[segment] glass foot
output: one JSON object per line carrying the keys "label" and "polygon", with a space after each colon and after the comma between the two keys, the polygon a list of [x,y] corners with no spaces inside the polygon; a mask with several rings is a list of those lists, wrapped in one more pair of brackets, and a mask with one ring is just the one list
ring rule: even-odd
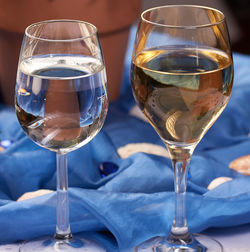
{"label": "glass foot", "polygon": [[3,252],[18,252],[21,250],[19,250],[21,245],[18,243],[14,243],[12,244],[0,244],[0,251]]}
{"label": "glass foot", "polygon": [[207,236],[199,234],[193,234],[193,238],[190,243],[186,244],[185,243],[179,244],[172,244],[168,241],[166,237],[157,237],[149,240],[136,247],[135,251],[138,252],[223,252],[223,248],[221,244],[217,241]]}
{"label": "glass foot", "polygon": [[30,241],[27,241],[23,243],[20,249],[20,252],[35,252],[33,251],[40,252],[58,252],[62,251],[69,252],[77,251],[86,252],[105,252],[107,251],[103,248],[96,242],[92,240],[83,238],[82,237],[74,236],[73,238],[65,240],[59,240],[55,239],[52,237],[45,237]]}

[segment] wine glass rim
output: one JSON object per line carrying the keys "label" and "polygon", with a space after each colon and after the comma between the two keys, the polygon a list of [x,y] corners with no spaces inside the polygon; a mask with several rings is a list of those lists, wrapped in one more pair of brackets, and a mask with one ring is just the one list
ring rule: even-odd
{"label": "wine glass rim", "polygon": [[[52,42],[72,42],[81,40],[97,35],[97,27],[94,25],[88,22],[79,20],[69,19],[53,19],[51,20],[46,20],[34,23],[26,27],[25,31],[25,35],[30,38],[43,41]],[[48,23],[61,23],[59,22],[75,23],[84,24],[89,26],[92,27],[93,31],[89,35],[76,37],[77,38],[62,39],[58,39],[44,38],[33,35],[29,33],[29,30],[33,27]]]}
{"label": "wine glass rim", "polygon": [[[193,29],[209,27],[218,25],[219,24],[224,22],[225,20],[225,16],[223,12],[215,8],[206,6],[198,5],[189,5],[182,4],[178,5],[166,5],[150,8],[146,10],[141,13],[141,20],[150,24],[164,27],[168,28],[187,29]],[[221,18],[219,21],[212,23],[203,24],[199,25],[171,25],[154,22],[149,20],[144,17],[146,13],[150,12],[151,11],[163,8],[173,8],[176,7],[184,7],[201,9],[205,9],[214,11],[221,14],[222,17]]]}

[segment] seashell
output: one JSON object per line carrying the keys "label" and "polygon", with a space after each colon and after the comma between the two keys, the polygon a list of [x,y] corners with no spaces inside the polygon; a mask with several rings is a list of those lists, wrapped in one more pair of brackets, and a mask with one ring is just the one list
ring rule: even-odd
{"label": "seashell", "polygon": [[41,189],[36,191],[31,192],[27,192],[25,193],[17,199],[18,202],[21,201],[34,198],[40,196],[53,192],[55,191],[51,190],[45,189]]}
{"label": "seashell", "polygon": [[218,177],[211,181],[207,188],[210,190],[211,190],[220,185],[224,183],[232,180],[232,178],[228,177]]}
{"label": "seashell", "polygon": [[132,155],[133,154],[140,152],[143,152],[148,154],[152,154],[165,157],[168,158],[170,158],[169,154],[166,148],[162,147],[163,146],[153,144],[145,143],[134,143],[132,144],[128,144],[124,146],[119,148],[117,151],[121,158],[126,158]]}
{"label": "seashell", "polygon": [[229,164],[229,168],[230,168],[240,173],[242,173],[246,175],[250,175],[250,155],[246,155],[241,157],[240,157],[234,160]]}

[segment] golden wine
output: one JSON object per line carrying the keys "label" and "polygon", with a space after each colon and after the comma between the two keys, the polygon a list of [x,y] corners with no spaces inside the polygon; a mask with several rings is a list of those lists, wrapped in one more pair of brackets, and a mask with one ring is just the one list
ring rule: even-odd
{"label": "golden wine", "polygon": [[228,101],[231,93],[233,78],[233,65],[231,56],[220,50],[208,48],[182,48],[173,47],[169,48],[157,48],[152,50],[144,51],[136,55],[132,63],[131,76],[132,89],[137,103],[149,121],[163,140],[168,143],[185,143],[190,144],[198,142],[222,112]]}

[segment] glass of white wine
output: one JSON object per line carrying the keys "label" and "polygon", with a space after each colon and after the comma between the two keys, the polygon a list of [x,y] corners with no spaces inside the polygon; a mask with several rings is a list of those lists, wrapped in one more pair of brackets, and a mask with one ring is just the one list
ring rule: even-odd
{"label": "glass of white wine", "polygon": [[15,109],[20,124],[27,135],[36,143],[42,147],[55,152],[57,160],[57,223],[55,236],[47,240],[40,239],[24,243],[20,251],[76,251],[103,251],[95,249],[94,243],[72,236],[69,221],[68,181],[67,172],[67,153],[84,146],[100,131],[106,116],[108,105],[105,65],[96,27],[88,22],[72,20],[51,20],[33,24],[26,28],[19,59],[15,96]]}
{"label": "glass of white wine", "polygon": [[180,5],[172,5],[153,8],[143,12],[139,23],[135,40],[131,68],[131,82],[133,94],[138,105],[167,147],[171,157],[174,173],[175,195],[175,207],[173,223],[168,237],[153,239],[137,247],[138,251],[177,252],[182,251],[222,251],[222,246],[217,242],[204,236],[193,235],[189,233],[185,211],[185,200],[187,176],[191,156],[195,148],[207,131],[221,114],[229,100],[233,82],[233,63],[228,32],[224,14],[218,10],[202,6]]}

